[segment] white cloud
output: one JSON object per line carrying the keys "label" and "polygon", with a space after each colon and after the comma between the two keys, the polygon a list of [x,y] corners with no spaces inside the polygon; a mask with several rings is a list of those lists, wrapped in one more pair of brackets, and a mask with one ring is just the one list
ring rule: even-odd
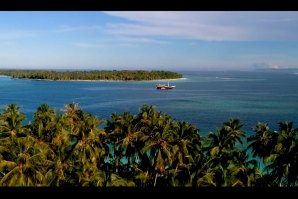
{"label": "white cloud", "polygon": [[170,43],[166,41],[162,41],[154,39],[142,37],[124,37],[117,39],[122,42],[135,43],[150,44],[168,44]]}
{"label": "white cloud", "polygon": [[165,26],[167,25],[139,25],[124,23],[116,23],[112,24],[109,24],[106,31],[115,35],[121,35],[144,36],[169,36],[173,38],[197,39],[198,40],[239,40],[248,39],[247,34],[249,30],[238,29],[231,27],[217,26],[198,24],[191,24],[193,25],[187,24],[171,25]]}
{"label": "white cloud", "polygon": [[134,43],[119,43],[118,46],[125,47],[138,47],[140,46]]}
{"label": "white cloud", "polygon": [[113,39],[106,39],[104,43],[95,42],[91,43],[92,42],[76,42],[72,43],[72,45],[77,47],[84,48],[97,48],[118,46],[127,47],[135,47],[140,46],[137,44],[168,44],[170,43],[166,41],[162,41],[154,39],[142,37],[117,37]]}
{"label": "white cloud", "polygon": [[115,35],[140,36],[165,36],[177,38],[181,38],[199,40],[211,40],[220,41],[225,40],[240,41],[263,40],[298,40],[296,20],[298,19],[298,12],[205,12],[196,12],[192,11],[182,12],[167,12],[147,11],[143,12],[139,11],[123,12],[111,12],[103,12],[109,15],[125,19],[128,22],[114,23],[107,24],[106,31]]}

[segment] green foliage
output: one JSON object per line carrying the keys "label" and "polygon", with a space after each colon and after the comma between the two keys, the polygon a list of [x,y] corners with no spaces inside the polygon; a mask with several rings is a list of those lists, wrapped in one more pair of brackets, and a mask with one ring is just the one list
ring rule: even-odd
{"label": "green foliage", "polygon": [[40,70],[0,70],[0,75],[5,75],[10,76],[13,78],[27,79],[50,80],[117,80],[126,81],[133,80],[137,81],[146,80],[172,79],[182,78],[182,75],[174,72],[166,71],[156,71],[134,70],[125,70],[119,71],[115,70],[111,71],[104,70],[98,71],[99,70],[89,71],[68,71],[60,72],[56,71]]}
{"label": "green foliage", "polygon": [[[62,114],[57,114],[56,110],[45,104],[41,105],[34,114],[34,119],[32,123],[27,125],[21,125],[25,117],[16,104],[11,104],[0,111],[0,186],[93,186],[97,187],[120,186],[153,187],[173,186],[177,187],[188,186],[200,187],[205,186],[225,187],[280,186],[298,186],[298,179],[298,146],[297,142],[298,132],[293,126],[293,122],[279,122],[280,131],[272,131],[267,124],[259,123],[254,129],[255,133],[247,138],[248,144],[247,148],[239,147],[246,140],[245,132],[241,130],[242,125],[239,119],[231,119],[223,124],[216,133],[210,132],[207,137],[203,137],[195,126],[186,122],[174,120],[168,115],[157,111],[155,107],[146,104],[140,108],[140,112],[136,115],[126,112],[122,114],[112,113],[109,121],[102,120],[80,109],[79,105],[75,103],[65,104]],[[104,130],[98,127],[105,122],[106,124]],[[265,165],[264,171],[260,170],[260,163]]]}

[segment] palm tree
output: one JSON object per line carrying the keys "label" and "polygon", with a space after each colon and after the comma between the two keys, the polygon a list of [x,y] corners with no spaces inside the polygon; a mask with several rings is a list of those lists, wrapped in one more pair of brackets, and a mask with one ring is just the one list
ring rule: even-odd
{"label": "palm tree", "polygon": [[115,168],[115,172],[118,173],[119,169],[119,165],[122,158],[125,157],[127,161],[127,167],[128,171],[131,164],[132,159],[134,159],[135,149],[135,145],[134,143],[136,139],[136,134],[135,136],[136,130],[135,119],[129,112],[125,112],[123,115],[119,116],[115,113],[111,115],[112,122],[108,122],[106,127],[105,128],[106,131],[110,140],[112,141],[113,145],[113,149],[111,152],[115,158],[116,167]]}
{"label": "palm tree", "polygon": [[[102,172],[99,168],[104,164],[104,159],[106,155],[106,150],[107,146],[104,144],[103,139],[105,136],[105,132],[97,127],[105,121],[99,119],[95,116],[93,116],[80,110],[77,104],[72,103],[65,105],[66,109],[64,110],[64,114],[57,118],[55,129],[55,135],[51,141],[50,145],[55,153],[55,158],[48,174],[48,178],[52,185],[56,186],[69,184],[74,185],[81,183],[85,185],[103,186]],[[92,173],[96,174],[92,177]]]}
{"label": "palm tree", "polygon": [[[99,170],[98,166],[104,164],[104,159],[106,155],[106,147],[102,141],[102,136],[105,136],[105,132],[96,128],[104,121],[99,120],[97,117],[93,117],[89,114],[83,112],[82,119],[83,124],[79,133],[76,137],[78,142],[76,143],[70,158],[76,171],[80,180],[83,179],[85,185],[87,183],[95,184],[97,186],[103,186],[104,179],[103,176],[105,175],[103,171]],[[92,177],[92,173],[97,174]]]}
{"label": "palm tree", "polygon": [[44,146],[40,147],[40,148],[36,146],[36,140],[32,137],[29,136],[25,137],[21,137],[16,139],[12,139],[8,145],[1,145],[6,147],[6,151],[1,151],[0,170],[3,176],[0,179],[0,186],[40,186],[45,185],[44,176],[51,162],[47,160],[48,152],[50,151],[44,150]]}
{"label": "palm tree", "polygon": [[69,134],[73,135],[77,135],[79,133],[80,129],[80,115],[82,115],[82,111],[79,108],[79,104],[74,102],[73,103],[65,104],[63,109],[61,110],[65,113],[62,116],[61,121],[63,122],[63,126],[67,128],[69,132]]}
{"label": "palm tree", "polygon": [[227,140],[228,145],[229,143],[230,148],[234,148],[236,143],[236,142],[240,142],[238,143],[243,144],[242,139],[243,138],[245,137],[245,133],[241,130],[242,124],[240,124],[240,120],[238,119],[231,118],[229,121],[224,123],[224,127],[223,128],[226,133],[227,131],[227,136],[226,134]]}
{"label": "palm tree", "polygon": [[280,129],[278,133],[277,139],[275,141],[276,145],[272,150],[270,155],[265,160],[270,163],[265,169],[269,171],[274,180],[273,181],[275,185],[280,186],[293,186],[297,185],[298,181],[298,146],[297,142],[298,134],[298,130],[293,128],[293,122],[280,122],[279,125]]}
{"label": "palm tree", "polygon": [[201,137],[198,129],[194,126],[188,123],[179,121],[174,123],[175,132],[174,137],[174,141],[172,142],[173,148],[172,146],[173,163],[172,167],[173,179],[173,185],[178,184],[174,182],[183,183],[178,185],[180,186],[184,185],[191,182],[191,172],[196,162],[194,161],[200,161],[202,143],[201,142]]}
{"label": "palm tree", "polygon": [[[237,142],[243,144],[241,138],[245,136],[244,132],[240,130],[242,126],[240,123],[239,119],[235,119],[231,118],[228,122],[225,122],[223,127],[217,130],[217,134],[210,132],[208,136],[209,139],[207,145],[204,149],[206,152],[206,157],[205,162],[201,168],[197,171],[196,176],[195,182],[200,180],[200,178],[207,176],[209,181],[219,186],[229,186],[230,178],[231,177],[227,172],[229,167],[233,161],[234,157],[234,153],[240,151],[236,146]],[[213,169],[207,173],[206,171],[208,167]],[[212,182],[210,180],[212,176]]]}
{"label": "palm tree", "polygon": [[262,180],[262,173],[259,168],[256,160],[254,159],[249,159],[249,155],[248,155],[246,150],[242,151],[237,151],[233,152],[234,156],[234,161],[231,162],[228,168],[229,173],[232,177],[231,182],[230,181],[231,186],[239,186],[248,187],[255,186],[258,182],[258,181]]}
{"label": "palm tree", "polygon": [[229,122],[225,122],[223,127],[219,130],[218,131],[217,135],[211,132],[210,132],[208,136],[210,140],[210,145],[211,149],[210,153],[214,156],[219,154],[220,153],[225,153],[233,150],[234,149],[237,142],[242,143],[241,137],[245,137],[245,136],[244,132],[240,130],[241,127],[239,119],[235,119],[231,118]]}
{"label": "palm tree", "polygon": [[56,130],[55,128],[57,120],[57,118],[56,111],[52,108],[50,108],[48,104],[43,104],[38,107],[36,112],[34,114],[34,120],[31,126],[32,126],[32,134],[36,137],[38,137],[43,140],[47,142],[51,142],[52,139]]}
{"label": "palm tree", "polygon": [[252,135],[248,138],[247,139],[248,142],[252,142],[248,145],[248,148],[251,148],[253,153],[254,158],[255,157],[258,156],[262,159],[269,156],[271,152],[276,144],[277,133],[271,131],[268,125],[269,124],[258,123],[258,124],[253,130],[257,133],[253,135]]}
{"label": "palm tree", "polygon": [[106,173],[103,171],[98,169],[96,166],[92,165],[93,166],[86,164],[78,168],[76,172],[77,176],[79,176],[79,179],[77,183],[78,183],[83,186],[86,186],[91,187],[89,186],[101,187],[106,186],[107,176],[106,178]]}
{"label": "palm tree", "polygon": [[147,154],[150,161],[147,171],[150,171],[155,174],[153,186],[155,187],[157,183],[157,178],[163,176],[166,169],[170,167],[172,163],[173,157],[171,151],[171,147],[172,147],[171,143],[173,134],[172,122],[171,122],[170,118],[161,116],[157,119],[157,123],[153,123],[153,126],[151,127],[151,131],[149,135],[145,135],[141,138],[144,143],[144,146],[141,151],[142,155]]}
{"label": "palm tree", "polygon": [[11,104],[7,106],[6,106],[4,110],[1,112],[3,112],[0,116],[0,127],[1,137],[14,136],[24,136],[25,130],[22,125],[22,121],[25,119],[25,115],[21,112],[19,111],[19,107],[15,104]]}
{"label": "palm tree", "polygon": [[[279,131],[271,131],[267,124],[260,123],[254,128],[255,134],[248,138],[249,146],[244,150],[238,149],[246,133],[242,131],[239,119],[231,119],[227,122],[215,133],[210,132],[207,139],[201,136],[198,129],[193,125],[186,122],[173,120],[169,115],[157,112],[153,106],[144,105],[136,116],[126,112],[121,115],[113,113],[105,128],[99,128],[105,121],[82,111],[76,103],[66,104],[63,114],[57,115],[55,110],[46,104],[42,104],[35,113],[33,123],[23,126],[24,114],[20,112],[18,105],[12,104],[1,111],[0,118],[0,186],[98,186],[102,187],[113,186],[211,186],[298,186],[298,180],[298,129],[293,129],[293,122],[279,122]],[[265,172],[261,172],[256,160],[250,157],[249,150],[252,150],[253,157],[258,156],[266,162]]]}

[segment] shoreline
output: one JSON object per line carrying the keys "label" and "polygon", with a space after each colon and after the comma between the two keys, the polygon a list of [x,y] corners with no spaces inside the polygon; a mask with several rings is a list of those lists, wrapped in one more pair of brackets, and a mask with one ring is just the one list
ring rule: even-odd
{"label": "shoreline", "polygon": [[[181,77],[183,78],[171,79],[164,79],[148,80],[60,80],[44,79],[38,79],[22,78],[15,78],[11,77],[11,79],[16,79],[20,80],[22,79],[26,80],[39,81],[51,81],[68,82],[143,82],[150,81],[148,82],[159,81],[169,81],[184,80],[188,78]],[[7,76],[5,77],[9,77],[11,76]]]}
{"label": "shoreline", "polygon": [[13,79],[22,79],[40,81],[70,81],[93,82],[116,82],[121,81],[121,82],[144,81],[172,81],[182,79],[183,75],[176,72],[157,70],[148,71],[144,70],[133,70],[129,71],[125,70],[106,70],[84,71],[71,71],[61,72],[45,70],[0,70],[0,75],[5,75],[10,77]]}

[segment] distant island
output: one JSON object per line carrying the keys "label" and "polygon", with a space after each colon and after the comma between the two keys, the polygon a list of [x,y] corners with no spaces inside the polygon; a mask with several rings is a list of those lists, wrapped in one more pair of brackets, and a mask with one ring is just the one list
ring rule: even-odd
{"label": "distant island", "polygon": [[176,79],[183,78],[182,74],[174,72],[168,71],[162,71],[130,70],[103,70],[81,71],[64,71],[42,70],[0,70],[0,75],[10,76],[13,78],[24,79],[47,80],[65,80],[63,81],[72,80],[107,80],[105,81],[112,80],[128,81],[131,80],[135,81],[152,80]]}

